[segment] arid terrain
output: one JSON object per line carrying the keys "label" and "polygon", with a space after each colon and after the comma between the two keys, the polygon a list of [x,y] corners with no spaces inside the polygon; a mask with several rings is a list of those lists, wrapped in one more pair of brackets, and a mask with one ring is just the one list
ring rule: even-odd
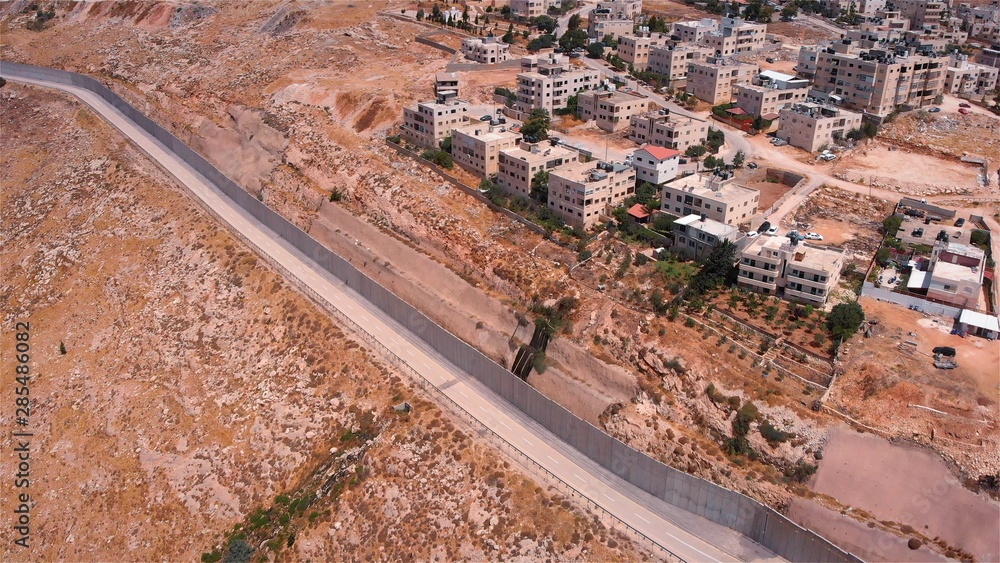
{"label": "arid terrain", "polygon": [[[491,444],[479,441],[409,387],[409,382],[365,349],[203,213],[165,175],[80,103],[52,93],[9,83],[0,91],[2,166],[2,307],[5,325],[30,321],[33,381],[31,492],[35,497],[31,554],[12,550],[12,530],[3,527],[3,560],[190,560],[239,540],[288,560],[405,559],[540,559],[554,554],[595,559],[645,559],[649,557],[554,493],[524,477]],[[4,506],[11,505],[12,479],[1,489]],[[409,414],[396,413],[392,406],[406,400],[414,406]],[[12,341],[4,340],[4,356],[10,358]],[[14,395],[8,386],[2,397],[12,404]],[[14,448],[6,431],[2,449]]]}
{"label": "arid terrain", "polygon": [[[809,468],[821,467],[830,432],[844,424],[843,414],[810,408],[824,394],[822,387],[762,366],[761,337],[709,312],[681,311],[674,321],[653,313],[650,303],[655,290],[671,299],[694,267],[682,262],[633,262],[637,245],[604,236],[588,244],[595,258],[572,272],[581,242],[567,233],[554,233],[567,244],[562,247],[483,205],[384,143],[384,135],[395,133],[404,105],[431,97],[430,76],[444,69],[448,55],[411,40],[427,27],[377,13],[412,5],[380,1],[342,11],[335,3],[216,3],[212,7],[172,2],[55,4],[57,16],[42,32],[26,31],[20,3],[2,8],[0,57],[94,74],[199,151],[231,177],[342,256],[496,360],[510,365],[518,343],[530,339],[531,327],[518,328],[518,317],[534,319],[533,309],[574,298],[567,324],[548,347],[545,372],[532,374],[527,381],[580,416],[670,464],[749,495],[784,511],[794,499],[828,507],[809,487]],[[469,507],[456,535],[475,535],[485,505],[493,527],[483,538],[447,547],[441,558],[541,556],[546,549],[574,558],[563,542],[579,540],[591,559],[642,557],[568,512],[548,513],[522,500],[532,491],[511,468],[501,478],[503,491],[486,483],[498,469],[489,446],[434,429],[443,451],[425,447],[421,433],[437,413],[425,400],[409,418],[386,412],[399,394],[410,398],[404,381],[378,385],[393,376],[388,368],[337,365],[328,370],[362,413],[374,408],[383,427],[362,464],[373,471],[337,498],[353,495],[369,512],[337,502],[294,542],[302,558],[329,559],[352,542],[386,558],[429,540],[415,535],[440,524],[416,498],[442,494],[440,506]],[[315,422],[314,456],[267,474],[283,484],[263,486],[183,553],[195,555],[223,542],[234,525],[259,507],[271,507],[277,494],[313,488],[312,468],[328,469],[330,446],[342,451],[341,436],[361,423],[359,418],[334,418]],[[877,242],[882,200],[819,190],[794,219],[824,231],[846,221],[834,242],[860,254]],[[964,455],[965,447],[938,440],[922,442],[924,449],[947,457],[953,475],[962,482],[1000,472],[1000,459]],[[848,374],[834,386],[832,405],[874,413],[898,410],[898,398],[882,392],[861,399],[853,381],[863,366],[848,364]],[[760,455],[754,460],[724,451],[739,409],[750,401],[758,412],[747,440]],[[489,104],[494,85],[510,85],[514,73],[502,70],[495,84],[485,73],[462,72],[463,97]],[[316,340],[316,359],[372,361],[358,350],[338,353],[329,348],[341,341],[298,330]],[[424,476],[429,487],[447,479],[479,484],[423,492],[412,478],[427,464],[465,467]],[[404,537],[379,534],[374,513],[383,521],[427,516]],[[791,348],[781,356],[794,372],[832,374],[829,361],[808,356],[793,366]],[[285,374],[289,364],[278,363],[291,344],[278,340],[257,374]],[[983,451],[997,444],[996,401],[985,406],[993,421],[982,429]],[[650,2],[685,20],[705,15],[682,3]],[[387,507],[373,497],[388,487],[408,499]],[[572,520],[581,526],[568,540],[547,523]],[[294,319],[309,308],[309,326],[331,324],[299,299]],[[979,398],[965,383],[954,393],[963,408]],[[860,362],[872,341],[858,341],[845,361]],[[769,440],[760,433],[765,424],[783,432],[786,440]],[[528,542],[511,540],[515,531],[533,529],[538,536]],[[275,322],[293,314],[267,300]],[[898,433],[866,418],[891,438],[910,438],[908,429]],[[872,533],[905,539],[903,528],[888,527]],[[241,372],[236,364],[222,364],[212,377]],[[294,395],[304,401],[331,397],[318,390]],[[162,346],[138,342],[127,349],[149,353]],[[51,336],[66,341],[69,360],[79,344],[65,336]],[[833,211],[849,204],[852,215],[845,221]],[[207,266],[193,277],[223,276]],[[986,373],[986,389],[999,383],[996,373]],[[944,537],[946,545],[964,548],[957,537]],[[333,191],[344,196],[338,204],[327,200]],[[354,398],[362,382],[370,395]],[[792,51],[784,50],[781,63],[791,63]],[[338,408],[349,412],[351,403],[344,397]],[[295,416],[320,416],[305,408]],[[87,327],[76,333],[103,334]],[[264,387],[273,401],[277,388]]]}

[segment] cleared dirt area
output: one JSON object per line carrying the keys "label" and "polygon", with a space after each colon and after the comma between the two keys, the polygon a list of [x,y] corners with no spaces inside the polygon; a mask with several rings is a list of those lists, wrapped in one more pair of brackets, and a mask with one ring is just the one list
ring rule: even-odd
{"label": "cleared dirt area", "polygon": [[[829,441],[824,451],[824,461],[811,483],[812,490],[835,499],[846,508],[852,508],[869,520],[883,527],[897,530],[905,536],[915,537],[923,543],[937,543],[950,559],[971,555],[976,561],[996,561],[1000,553],[1000,535],[993,533],[1000,529],[1000,505],[995,501],[972,493],[952,476],[947,466],[940,458],[925,450],[891,444],[881,438],[859,434],[846,428],[831,432]],[[877,552],[877,545],[865,551]]]}
{"label": "cleared dirt area", "polygon": [[979,174],[981,167],[972,164],[910,152],[891,145],[876,143],[853,150],[841,158],[833,168],[836,177],[852,182],[895,190],[901,193],[924,196],[951,193],[973,194],[979,192]]}
{"label": "cleared dirt area", "polygon": [[820,27],[812,25],[804,21],[783,22],[777,21],[767,24],[767,33],[772,34],[781,35],[800,45],[813,45],[821,42],[839,39],[839,35]]}
{"label": "cleared dirt area", "polygon": [[[31,323],[31,439],[32,551],[5,557],[44,560],[195,560],[215,547],[245,540],[251,550],[288,560],[374,558],[401,559],[541,559],[552,551],[602,559],[650,558],[560,497],[519,474],[489,445],[476,441],[408,386],[409,382],[356,342],[196,207],[167,177],[96,117],[71,99],[9,83],[0,91],[2,194],[0,303],[6,326],[22,320]],[[14,506],[13,478],[0,489],[1,502]],[[405,399],[416,408],[409,416],[396,413],[392,407]],[[4,341],[4,367],[13,373],[11,340]],[[8,525],[0,537],[9,546],[15,534]],[[14,403],[14,386],[5,386],[3,400]],[[0,446],[15,448],[7,431]]]}
{"label": "cleared dirt area", "polygon": [[742,184],[760,191],[760,199],[758,205],[759,209],[769,209],[775,202],[792,189],[792,187],[778,182],[760,181]]}
{"label": "cleared dirt area", "polygon": [[669,22],[678,21],[698,20],[712,16],[709,13],[683,3],[672,0],[645,0],[643,3],[643,12],[650,15],[655,15],[658,17],[665,17]]}
{"label": "cleared dirt area", "polygon": [[786,219],[783,226],[790,229],[796,229],[802,232],[816,232],[825,237],[821,244],[834,244],[845,248],[867,264],[878,247],[881,241],[880,227],[883,220],[891,211],[894,204],[874,197],[842,191],[835,188],[821,187],[813,192],[797,210],[791,220]]}

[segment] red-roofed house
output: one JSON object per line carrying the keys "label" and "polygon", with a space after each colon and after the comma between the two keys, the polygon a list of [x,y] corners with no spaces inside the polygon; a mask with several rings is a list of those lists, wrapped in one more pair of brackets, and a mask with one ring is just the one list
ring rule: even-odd
{"label": "red-roofed house", "polygon": [[637,183],[646,182],[657,185],[673,180],[677,175],[679,156],[679,151],[658,146],[649,145],[634,152],[632,162],[637,171],[636,178]]}
{"label": "red-roofed house", "polygon": [[634,218],[640,223],[644,223],[648,221],[649,213],[647,208],[642,204],[637,203],[628,209],[627,213]]}

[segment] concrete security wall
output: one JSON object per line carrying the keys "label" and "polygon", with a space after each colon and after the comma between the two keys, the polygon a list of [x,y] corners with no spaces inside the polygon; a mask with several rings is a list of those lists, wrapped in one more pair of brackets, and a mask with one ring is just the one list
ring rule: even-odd
{"label": "concrete security wall", "polygon": [[881,288],[876,288],[873,283],[867,281],[863,283],[861,295],[909,307],[913,306],[917,307],[919,311],[937,315],[942,315],[958,319],[962,309],[960,308],[930,301],[917,297],[905,295]]}
{"label": "concrete security wall", "polygon": [[561,439],[616,475],[666,502],[735,530],[791,561],[828,562],[861,561],[813,532],[800,527],[779,513],[743,495],[674,469],[635,450],[566,410],[375,282],[242,189],[182,142],[134,108],[95,79],[75,73],[5,62],[0,64],[0,76],[34,78],[82,87],[99,95],[180,157],[240,207],[427,343],[456,366],[477,379]]}

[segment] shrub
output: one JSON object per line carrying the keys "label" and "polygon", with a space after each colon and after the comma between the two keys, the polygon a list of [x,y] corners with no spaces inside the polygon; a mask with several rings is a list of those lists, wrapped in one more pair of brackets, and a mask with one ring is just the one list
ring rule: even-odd
{"label": "shrub", "polygon": [[635,257],[634,262],[636,266],[642,266],[649,262],[649,258],[646,254],[642,253],[637,253]]}
{"label": "shrub", "polygon": [[760,426],[759,431],[762,437],[764,437],[772,447],[795,437],[795,434],[784,432],[776,428],[770,423],[770,422],[766,422]]}
{"label": "shrub", "polygon": [[841,303],[834,306],[827,318],[828,329],[832,337],[836,340],[842,339],[846,341],[858,331],[865,318],[864,312],[860,305],[856,303]]}
{"label": "shrub", "polygon": [[399,135],[394,135],[386,138],[387,142],[393,143],[394,144],[399,145],[401,141],[401,139]]}
{"label": "shrub", "polygon": [[693,328],[697,325],[696,324],[695,320],[691,317],[687,317],[685,321],[685,326],[689,328]]}

